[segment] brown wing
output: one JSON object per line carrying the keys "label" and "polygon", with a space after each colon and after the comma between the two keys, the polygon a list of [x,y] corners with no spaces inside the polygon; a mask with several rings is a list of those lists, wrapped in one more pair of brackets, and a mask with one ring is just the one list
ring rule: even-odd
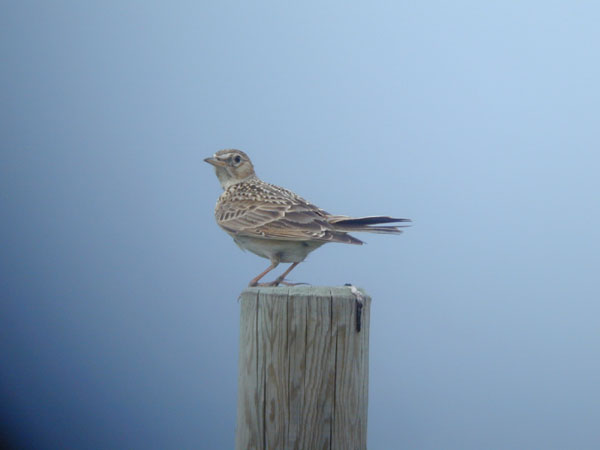
{"label": "brown wing", "polygon": [[[359,244],[363,242],[342,231],[336,231],[332,225],[327,221],[327,213],[314,205],[288,191],[272,186],[277,189],[276,195],[262,195],[258,201],[256,196],[250,199],[242,195],[230,196],[227,201],[219,202],[215,211],[217,223],[226,231],[231,234],[285,240],[316,240]],[[271,194],[269,189],[265,194]]]}

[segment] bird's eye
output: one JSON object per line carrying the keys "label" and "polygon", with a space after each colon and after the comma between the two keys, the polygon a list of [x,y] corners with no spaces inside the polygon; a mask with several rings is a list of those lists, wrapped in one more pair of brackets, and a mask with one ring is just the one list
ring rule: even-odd
{"label": "bird's eye", "polygon": [[236,155],[233,159],[233,160],[235,164],[239,164],[241,161],[241,157],[238,155]]}

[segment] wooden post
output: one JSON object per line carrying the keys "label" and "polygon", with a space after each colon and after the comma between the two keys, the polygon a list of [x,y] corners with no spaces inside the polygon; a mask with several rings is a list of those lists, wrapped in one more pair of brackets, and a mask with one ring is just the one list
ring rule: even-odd
{"label": "wooden post", "polygon": [[[247,288],[241,294],[241,308],[236,445],[236,450],[291,449],[305,450],[322,449],[357,450],[366,448],[368,388],[368,348],[370,305],[371,298],[361,291],[363,299],[360,303],[348,287],[327,287],[298,286],[292,287]],[[359,325],[356,312],[361,316]]]}

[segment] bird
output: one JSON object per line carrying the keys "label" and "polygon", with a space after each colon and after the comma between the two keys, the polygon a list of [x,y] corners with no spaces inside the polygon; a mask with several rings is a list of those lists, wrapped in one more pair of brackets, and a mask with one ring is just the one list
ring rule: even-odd
{"label": "bird", "polygon": [[[218,225],[229,234],[240,248],[270,260],[270,266],[251,280],[249,286],[262,286],[295,285],[285,281],[288,274],[313,251],[326,243],[333,242],[360,245],[365,243],[348,233],[353,232],[365,232],[389,234],[398,234],[402,232],[401,227],[409,226],[410,219],[385,216],[351,217],[331,214],[316,206],[289,190],[263,181],[256,175],[253,164],[247,154],[238,149],[224,149],[203,160],[214,167],[216,175],[224,191],[218,198],[215,208],[215,218]],[[262,278],[277,267],[281,263],[292,263],[289,267],[272,282],[258,283]]]}

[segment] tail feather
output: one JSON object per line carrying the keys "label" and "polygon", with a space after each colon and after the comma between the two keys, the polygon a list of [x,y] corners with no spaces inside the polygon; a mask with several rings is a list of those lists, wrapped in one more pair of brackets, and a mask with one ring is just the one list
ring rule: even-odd
{"label": "tail feather", "polygon": [[402,232],[401,228],[410,226],[411,225],[377,226],[373,225],[404,222],[411,222],[411,219],[398,218],[394,218],[387,216],[372,216],[356,218],[344,216],[334,216],[328,220],[330,224],[334,225],[337,230],[344,231],[356,231],[389,234],[398,234]]}
{"label": "tail feather", "polygon": [[355,225],[359,226],[401,222],[411,222],[411,219],[399,218],[395,218],[387,216],[371,216],[356,218],[344,216],[334,216],[328,221],[333,224],[348,225],[352,226]]}

